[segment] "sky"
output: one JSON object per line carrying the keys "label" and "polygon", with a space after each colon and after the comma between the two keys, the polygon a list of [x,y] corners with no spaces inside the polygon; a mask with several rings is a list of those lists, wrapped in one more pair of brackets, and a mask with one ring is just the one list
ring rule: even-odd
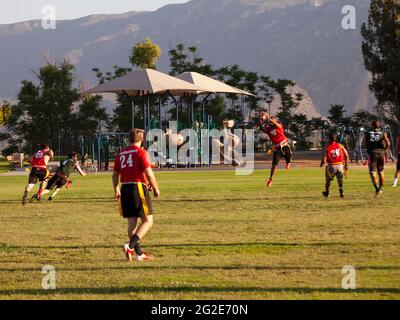
{"label": "sky", "polygon": [[190,0],[102,0],[0,0],[0,24],[6,24],[35,19],[40,19],[44,16],[42,13],[42,8],[48,5],[52,5],[56,11],[56,19],[58,20],[79,18],[83,16],[102,13],[106,14],[117,13],[122,13],[130,11],[150,11],[155,10],[165,5],[173,3],[184,3]]}

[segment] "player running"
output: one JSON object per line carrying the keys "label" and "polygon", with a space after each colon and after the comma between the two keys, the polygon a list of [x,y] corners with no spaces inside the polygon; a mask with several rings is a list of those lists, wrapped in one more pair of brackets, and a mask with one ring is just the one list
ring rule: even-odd
{"label": "player running", "polygon": [[[367,146],[367,150],[369,157],[369,167],[370,175],[377,197],[381,196],[383,193],[384,177],[385,155],[387,149],[390,148],[390,142],[387,136],[383,131],[378,121],[373,121],[371,124],[371,130],[365,132],[366,142]],[[379,178],[379,185],[378,182],[378,176]]]}
{"label": "player running", "polygon": [[[285,136],[284,127],[276,118],[272,117],[266,112],[261,112],[260,117],[260,126],[262,131],[267,134],[274,145],[274,149],[272,167],[269,180],[267,182],[267,186],[268,188],[272,187],[273,181],[273,177],[280,161],[283,157],[286,161],[286,169],[290,169],[292,154],[289,144],[288,138]],[[269,124],[265,125],[265,121],[269,121]]]}
{"label": "player running", "polygon": [[[144,237],[153,225],[153,214],[152,205],[146,182],[149,181],[155,197],[159,197],[160,193],[156,179],[153,172],[149,154],[145,150],[141,148],[144,140],[144,131],[139,129],[132,129],[129,134],[130,145],[119,153],[116,158],[113,175],[113,183],[115,194],[115,200],[120,201],[121,215],[128,220],[128,237],[131,241],[123,246],[123,250],[130,263],[135,256],[137,261],[146,261],[153,260],[153,257],[148,253],[142,251],[139,243]],[[140,217],[141,223],[137,224]],[[119,186],[120,181],[122,186]]]}
{"label": "player running", "polygon": [[330,195],[330,189],[331,183],[336,176],[338,183],[340,196],[343,200],[344,196],[343,183],[343,178],[348,169],[348,161],[349,157],[347,151],[343,145],[337,142],[337,138],[336,134],[329,134],[329,140],[328,145],[325,150],[323,157],[321,161],[321,169],[326,162],[328,165],[326,168],[326,186],[325,192],[322,193],[324,197],[328,198]]}
{"label": "player running", "polygon": [[33,156],[29,162],[30,162],[32,168],[29,177],[29,181],[25,189],[22,200],[22,205],[26,205],[26,200],[29,193],[33,188],[37,184],[38,180],[43,184],[48,177],[49,176],[49,172],[47,168],[49,162],[54,156],[54,152],[50,148],[48,144],[43,144],[38,147],[39,150],[36,151]]}
{"label": "player running", "polygon": [[397,139],[396,151],[395,154],[397,154],[397,164],[395,176],[393,184],[393,187],[397,187],[400,174],[400,134],[399,132]]}
{"label": "player running", "polygon": [[59,193],[63,186],[69,187],[70,183],[69,178],[75,169],[82,177],[87,175],[81,168],[78,161],[78,154],[75,152],[73,152],[69,155],[67,160],[61,162],[59,167],[53,177],[49,180],[47,184],[46,189],[40,189],[38,193],[31,198],[32,202],[35,198],[37,201],[41,201],[42,196],[47,194],[51,192],[55,187],[56,189],[47,200],[52,201],[58,193]]}

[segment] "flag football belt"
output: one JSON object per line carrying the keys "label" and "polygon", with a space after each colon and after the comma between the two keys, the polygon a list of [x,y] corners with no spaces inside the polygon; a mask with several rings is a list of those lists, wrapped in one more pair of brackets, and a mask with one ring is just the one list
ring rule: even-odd
{"label": "flag football belt", "polygon": [[288,146],[288,139],[287,139],[282,142],[274,146],[274,149],[277,150],[281,149],[286,146]]}

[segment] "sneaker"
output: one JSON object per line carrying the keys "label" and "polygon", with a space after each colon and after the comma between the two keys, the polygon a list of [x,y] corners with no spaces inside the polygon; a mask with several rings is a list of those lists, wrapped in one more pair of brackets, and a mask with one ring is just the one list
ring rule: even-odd
{"label": "sneaker", "polygon": [[32,196],[30,200],[30,203],[33,203],[35,201],[33,200],[40,201],[40,199],[39,199],[37,194],[36,194]]}
{"label": "sneaker", "polygon": [[287,163],[286,166],[286,170],[290,170],[291,166],[291,163]]}
{"label": "sneaker", "polygon": [[322,194],[325,198],[329,198],[329,192],[324,192],[326,191],[322,192]]}
{"label": "sneaker", "polygon": [[133,258],[135,255],[135,254],[134,250],[133,250],[129,248],[129,244],[125,244],[123,248],[123,252],[125,253],[126,257],[129,262],[132,262]]}
{"label": "sneaker", "polygon": [[268,188],[272,187],[273,181],[274,180],[270,179],[267,181],[267,186]]}
{"label": "sneaker", "polygon": [[340,191],[340,197],[342,200],[345,196],[344,191]]}
{"label": "sneaker", "polygon": [[147,261],[151,261],[155,258],[148,253],[144,252],[143,253],[141,256],[137,256],[136,254],[136,260],[139,262]]}
{"label": "sneaker", "polygon": [[53,201],[53,197],[50,196],[48,199],[48,201]]}
{"label": "sneaker", "polygon": [[382,190],[378,190],[376,193],[376,197],[380,197],[383,196],[383,191]]}

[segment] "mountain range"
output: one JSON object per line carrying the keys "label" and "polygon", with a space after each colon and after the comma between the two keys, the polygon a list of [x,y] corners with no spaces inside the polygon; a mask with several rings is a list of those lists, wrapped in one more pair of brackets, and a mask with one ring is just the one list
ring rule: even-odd
{"label": "mountain range", "polygon": [[195,45],[206,62],[218,67],[238,64],[244,69],[277,78],[288,78],[296,81],[309,97],[311,107],[326,116],[330,104],[343,103],[349,112],[359,109],[371,109],[375,102],[368,89],[369,75],[364,68],[361,47],[360,25],[367,20],[369,4],[368,0],[352,0],[350,4],[356,8],[356,30],[345,30],[342,26],[342,8],[350,3],[346,0],[193,0],[183,4],[168,5],[152,12],[132,12],[114,15],[94,15],[73,20],[57,21],[56,30],[44,30],[40,21],[36,20],[0,26],[0,98],[16,98],[22,79],[34,80],[34,73],[45,61],[44,56],[59,61],[67,58],[76,65],[77,81],[96,83],[92,67],[99,67],[103,70],[111,70],[114,65],[127,66],[132,45],[149,37],[162,48],[163,53],[157,66],[160,71],[168,72],[169,66],[168,51],[180,42],[190,46]]}

